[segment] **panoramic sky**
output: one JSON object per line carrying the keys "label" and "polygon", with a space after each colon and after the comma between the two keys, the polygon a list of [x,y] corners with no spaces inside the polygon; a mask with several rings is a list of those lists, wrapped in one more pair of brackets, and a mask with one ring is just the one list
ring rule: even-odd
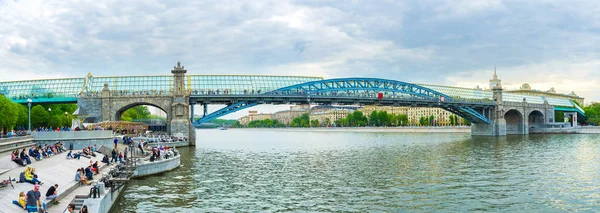
{"label": "panoramic sky", "polygon": [[541,0],[521,1],[479,0],[400,1],[316,0],[235,1],[229,0],[201,1],[171,1],[167,2],[147,0],[111,1],[33,0],[0,0],[0,81],[44,78],[83,77],[89,72],[96,76],[166,74],[178,60],[193,74],[264,74],[321,76],[326,78],[359,76],[388,78],[408,82],[449,85],[472,88],[476,86],[486,87],[495,67],[506,89],[515,89],[527,82],[535,89],[546,90],[553,87],[560,93],[574,92],[586,98],[587,103],[600,100],[600,6],[597,1],[559,1]]}

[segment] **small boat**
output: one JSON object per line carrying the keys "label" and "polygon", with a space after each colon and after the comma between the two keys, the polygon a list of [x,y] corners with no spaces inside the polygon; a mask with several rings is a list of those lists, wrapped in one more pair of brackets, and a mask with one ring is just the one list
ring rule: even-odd
{"label": "small boat", "polygon": [[226,129],[228,128],[223,126],[218,129],[220,130],[228,130]]}

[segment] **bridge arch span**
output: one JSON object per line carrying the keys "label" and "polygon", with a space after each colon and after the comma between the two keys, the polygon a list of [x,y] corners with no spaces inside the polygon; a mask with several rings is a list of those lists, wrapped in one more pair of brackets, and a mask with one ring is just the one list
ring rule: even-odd
{"label": "bridge arch span", "polygon": [[168,115],[169,113],[168,109],[164,109],[164,106],[160,106],[152,103],[144,102],[135,102],[137,103],[132,103],[128,105],[121,107],[121,108],[116,110],[115,115],[115,119],[116,121],[121,120],[122,114],[129,109],[130,109],[137,106],[152,106],[158,108],[163,111]]}
{"label": "bridge arch span", "polygon": [[162,110],[166,113],[167,117],[167,126],[169,127],[171,121],[173,116],[172,113],[172,98],[168,96],[157,96],[153,97],[115,97],[108,99],[111,101],[102,101],[103,108],[107,108],[111,110],[103,110],[103,120],[106,121],[110,120],[115,121],[121,120],[121,116],[126,110],[136,106],[145,105],[152,106],[158,108]]}
{"label": "bridge arch span", "polygon": [[[239,97],[224,108],[199,119],[195,125],[207,122],[215,118],[260,104],[287,104],[291,103],[302,104],[309,103],[341,105],[348,104],[404,106],[437,107],[445,109],[474,123],[489,123],[489,109],[495,104],[490,100],[466,100],[455,98],[427,87],[405,82],[393,80],[376,78],[339,78],[307,82],[284,87],[263,93],[244,97]],[[218,101],[220,97],[205,97],[204,104],[209,103],[213,100]],[[198,101],[203,97],[196,97]]]}
{"label": "bridge arch span", "polygon": [[394,95],[398,94],[407,95],[412,98],[431,99],[446,101],[451,101],[454,99],[448,95],[442,93],[429,88],[410,83],[394,80],[375,78],[338,78],[334,79],[330,79],[303,83],[280,88],[266,93],[267,94],[294,94],[319,95],[324,93],[330,95],[333,93],[337,96],[337,92],[346,92],[353,95],[359,95],[367,93],[356,94],[356,92],[365,92],[373,94],[379,92],[388,92]]}
{"label": "bridge arch span", "polygon": [[525,133],[524,126],[524,119],[523,114],[521,111],[514,109],[509,109],[504,115],[504,117],[506,121],[506,134],[523,134]]}
{"label": "bridge arch span", "polygon": [[532,110],[528,115],[528,124],[529,128],[543,128],[544,123],[545,119],[545,116],[543,112],[539,110]]}

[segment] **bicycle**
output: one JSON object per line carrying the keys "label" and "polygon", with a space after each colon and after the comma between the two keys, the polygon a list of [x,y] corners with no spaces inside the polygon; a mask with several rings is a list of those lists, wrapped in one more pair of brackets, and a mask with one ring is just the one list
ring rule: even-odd
{"label": "bicycle", "polygon": [[0,188],[3,188],[8,186],[9,184],[14,190],[14,186],[12,182],[16,181],[17,180],[13,178],[12,180],[9,175],[9,178],[6,180],[4,180],[0,181]]}

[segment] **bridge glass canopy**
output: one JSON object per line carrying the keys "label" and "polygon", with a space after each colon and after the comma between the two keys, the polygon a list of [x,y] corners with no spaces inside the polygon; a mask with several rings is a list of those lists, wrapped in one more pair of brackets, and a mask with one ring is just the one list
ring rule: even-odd
{"label": "bridge glass canopy", "polygon": [[[90,75],[84,78],[45,79],[39,80],[0,82],[0,94],[19,103],[27,103],[27,99],[31,98],[33,102],[75,102],[81,93],[89,95],[98,95],[106,84],[113,95],[144,94],[170,94],[174,83],[173,75],[149,76],[128,76],[106,77],[94,77]],[[189,91],[192,96],[213,95],[245,95],[260,94],[281,88],[313,81],[322,81],[322,77],[284,76],[231,75],[185,75],[185,89]],[[486,100],[493,100],[493,92],[484,90],[435,85],[419,84],[421,86],[432,89],[457,99]],[[504,91],[502,100],[512,102],[521,102],[525,100],[529,103],[542,104],[546,101],[551,105],[577,108],[582,111],[581,108],[568,99],[564,99],[508,93]]]}
{"label": "bridge glass canopy", "polygon": [[22,81],[0,82],[0,94],[2,94],[6,97],[15,101],[20,100],[20,102],[27,102],[27,98],[31,98],[33,102],[49,99],[58,100],[58,102],[65,101],[64,99],[71,99],[77,96],[82,89],[84,81],[84,78],[66,78],[64,79],[50,79],[26,81]]}
{"label": "bridge glass canopy", "polygon": [[456,99],[462,99],[485,100],[491,100],[493,99],[493,95],[491,91],[487,91],[475,89],[462,88],[458,87],[442,86],[436,85],[422,84],[418,84],[418,85],[437,91],[452,97]]}
{"label": "bridge glass canopy", "polygon": [[159,76],[130,76],[108,77],[95,77],[91,78],[90,83],[90,92],[94,93],[99,92],[103,90],[105,83],[108,87],[108,88],[113,94],[122,95],[139,93],[150,94],[156,93],[157,94],[169,94],[172,90],[173,80],[173,76],[169,75],[163,75]]}
{"label": "bridge glass canopy", "polygon": [[319,81],[324,79],[319,77],[280,76],[233,75],[189,75],[190,86],[189,87],[192,96],[210,95],[233,95],[256,94],[260,94],[288,86],[314,81]]}

